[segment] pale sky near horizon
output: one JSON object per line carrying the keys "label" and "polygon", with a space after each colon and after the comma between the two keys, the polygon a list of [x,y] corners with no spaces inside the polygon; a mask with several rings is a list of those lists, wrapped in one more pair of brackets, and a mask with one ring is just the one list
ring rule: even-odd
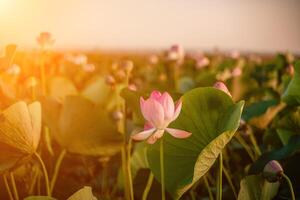
{"label": "pale sky near horizon", "polygon": [[40,31],[51,31],[56,41],[55,48],[114,49],[158,49],[165,48],[177,42],[186,48],[194,48],[210,50],[216,47],[229,50],[236,49],[240,50],[266,52],[284,51],[289,50],[300,54],[300,1],[295,0],[193,0],[0,0],[0,50],[6,43],[16,43],[20,48],[36,47],[35,39]]}

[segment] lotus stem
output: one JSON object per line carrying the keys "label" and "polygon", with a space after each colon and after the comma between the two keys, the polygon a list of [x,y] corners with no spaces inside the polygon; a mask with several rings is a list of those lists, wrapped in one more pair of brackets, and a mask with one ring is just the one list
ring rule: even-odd
{"label": "lotus stem", "polygon": [[219,156],[219,167],[218,180],[217,195],[217,200],[222,200],[222,181],[223,165],[223,160],[222,151]]}
{"label": "lotus stem", "polygon": [[10,200],[14,200],[11,190],[9,186],[8,181],[6,175],[7,174],[3,174],[3,178],[6,189],[8,193],[9,197]]}
{"label": "lotus stem", "polygon": [[288,176],[286,174],[282,173],[282,175],[288,183],[290,191],[292,198],[292,200],[296,200],[294,192],[292,183]]}
{"label": "lotus stem", "polygon": [[50,183],[50,195],[52,195],[56,182],[57,178],[60,168],[62,162],[66,154],[66,150],[64,149],[63,149],[60,154],[58,158],[57,159],[54,170],[53,176]]}
{"label": "lotus stem", "polygon": [[255,152],[257,156],[260,156],[261,154],[260,148],[258,146],[255,138],[252,132],[251,131],[249,135],[250,139],[250,140],[254,147]]}
{"label": "lotus stem", "polygon": [[160,143],[160,163],[161,179],[161,190],[162,200],[165,200],[165,182],[164,177],[165,179],[164,172],[164,153],[163,142],[163,138],[162,136]]}
{"label": "lotus stem", "polygon": [[209,184],[208,180],[206,176],[202,177],[204,178],[204,182],[206,187],[208,191],[209,197],[210,200],[214,200],[214,198],[210,187]]}
{"label": "lotus stem", "polygon": [[46,95],[46,83],[47,85],[46,81],[45,66],[44,56],[44,52],[42,51],[41,61],[39,62],[41,62],[40,65],[40,75],[42,87],[42,94],[45,95]]}
{"label": "lotus stem", "polygon": [[13,189],[13,192],[15,200],[19,200],[18,190],[17,189],[15,180],[13,172],[10,172],[10,177]]}
{"label": "lotus stem", "polygon": [[48,173],[45,165],[42,159],[38,153],[36,151],[34,154],[40,163],[41,166],[44,174],[46,189],[47,196],[51,196],[49,181]]}
{"label": "lotus stem", "polygon": [[125,199],[130,200],[130,193],[128,187],[128,181],[127,177],[126,173],[127,175],[126,164],[126,147],[125,145],[127,144],[124,144],[121,151],[122,167],[123,174],[124,184],[123,182],[124,186],[125,194]]}
{"label": "lotus stem", "polygon": [[235,134],[237,135],[235,137],[238,141],[243,147],[246,151],[249,156],[253,162],[255,161],[255,157],[252,152],[250,147],[249,146],[239,134]]}
{"label": "lotus stem", "polygon": [[236,191],[230,176],[229,173],[225,167],[224,165],[223,167],[223,171],[226,178],[231,188],[236,199],[238,198]]}
{"label": "lotus stem", "polygon": [[154,176],[152,172],[149,173],[151,174],[149,174],[147,183],[143,193],[142,200],[147,200],[147,197],[152,185],[153,180]]}
{"label": "lotus stem", "polygon": [[130,192],[130,196],[132,200],[134,200],[133,182],[132,180],[131,165],[131,151],[132,141],[130,138],[127,146],[127,171],[129,186]]}

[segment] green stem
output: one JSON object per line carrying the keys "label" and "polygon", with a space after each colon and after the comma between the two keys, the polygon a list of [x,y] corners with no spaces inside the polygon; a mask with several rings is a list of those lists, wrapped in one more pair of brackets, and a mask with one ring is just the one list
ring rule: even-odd
{"label": "green stem", "polygon": [[165,200],[165,184],[164,177],[165,179],[164,172],[164,153],[163,142],[163,138],[161,138],[160,145],[160,167],[161,175],[160,173],[161,177],[161,190],[162,200]]}
{"label": "green stem", "polygon": [[287,175],[283,173],[284,174],[282,174],[285,179],[288,183],[290,189],[291,197],[292,195],[292,200],[295,200],[295,196],[293,188],[291,181]]}
{"label": "green stem", "polygon": [[255,161],[255,158],[252,152],[250,147],[249,146],[239,134],[238,135],[237,133],[235,137],[238,141],[244,148],[251,159],[253,161]]}
{"label": "green stem", "polygon": [[252,132],[251,131],[249,135],[250,139],[250,140],[254,147],[255,152],[258,158],[261,154],[261,152],[258,146],[255,138]]}
{"label": "green stem", "polygon": [[57,159],[54,170],[53,176],[50,183],[50,195],[52,195],[55,185],[59,171],[62,161],[64,158],[66,154],[66,150],[64,148]]}
{"label": "green stem", "polygon": [[217,200],[222,200],[222,180],[223,164],[223,160],[222,151],[219,156],[219,166],[218,179],[217,195]]}
{"label": "green stem", "polygon": [[207,189],[209,195],[209,199],[211,200],[215,200],[214,199],[211,189],[209,185],[209,183],[205,174],[204,178],[204,182]]}
{"label": "green stem", "polygon": [[150,172],[146,186],[143,193],[142,200],[146,200],[149,192],[151,188],[154,176],[152,172]]}
{"label": "green stem", "polygon": [[19,200],[18,190],[17,189],[15,179],[13,173],[14,172],[10,172],[10,177],[13,189],[13,193],[14,193],[15,200]]}
{"label": "green stem", "polygon": [[129,141],[129,142],[127,146],[127,171],[129,186],[131,200],[134,200],[133,182],[132,181],[131,164],[131,148],[132,142],[130,138]]}
{"label": "green stem", "polygon": [[126,164],[126,144],[124,144],[121,151],[122,166],[123,176],[124,185],[125,195],[125,199],[130,200],[130,194],[128,186],[128,181],[127,177],[126,173],[127,175]]}
{"label": "green stem", "polygon": [[3,174],[3,178],[5,186],[7,190],[10,200],[14,200],[11,190],[9,186],[8,181],[6,175],[7,174]]}
{"label": "green stem", "polygon": [[223,167],[223,171],[226,178],[233,192],[236,199],[238,198],[236,191],[230,176],[229,173],[225,167],[224,165]]}
{"label": "green stem", "polygon": [[[31,182],[29,189],[29,192],[28,192],[31,196],[33,194],[35,186],[37,182],[37,180],[39,173],[39,169],[34,168],[34,174],[32,179]],[[35,167],[34,165],[33,167]]]}
{"label": "green stem", "polygon": [[46,188],[47,196],[51,196],[49,181],[48,173],[45,165],[39,154],[35,152],[34,154],[40,163],[41,164],[44,175]]}
{"label": "green stem", "polygon": [[41,59],[40,73],[42,86],[42,94],[45,95],[46,95],[46,83],[47,85],[46,81],[45,66],[44,56],[44,52],[42,52]]}

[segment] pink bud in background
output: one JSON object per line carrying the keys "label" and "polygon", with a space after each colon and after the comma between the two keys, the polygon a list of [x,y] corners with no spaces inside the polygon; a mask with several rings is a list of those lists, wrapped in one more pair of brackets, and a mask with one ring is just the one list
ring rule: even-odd
{"label": "pink bud in background", "polygon": [[197,64],[196,62],[196,68],[198,69],[202,69],[209,65],[210,64],[210,60],[205,56],[201,56],[203,57],[198,57],[200,58],[196,59]]}
{"label": "pink bud in background", "polygon": [[96,68],[94,64],[84,64],[82,67],[84,71],[88,72],[92,72],[95,71]]}
{"label": "pink bud in background", "polygon": [[290,64],[291,65],[288,65],[287,69],[286,67],[286,72],[291,76],[295,75],[294,74],[294,66]]}
{"label": "pink bud in background", "polygon": [[41,32],[39,36],[37,37],[37,41],[39,45],[43,48],[48,47],[46,46],[50,46],[54,44],[54,39],[52,37],[51,33],[47,32]]}
{"label": "pink bud in background", "polygon": [[234,50],[230,53],[230,57],[234,59],[238,59],[240,56],[240,52],[236,50]]}
{"label": "pink bud in background", "polygon": [[235,67],[232,71],[231,75],[233,76],[231,77],[237,77],[241,75],[242,73],[242,71],[240,67]]}
{"label": "pink bud in background", "polygon": [[155,64],[157,64],[159,60],[158,58],[159,57],[155,55],[151,55],[149,58],[149,62],[154,65]]}
{"label": "pink bud in background", "polygon": [[283,169],[278,161],[274,160],[270,160],[265,166],[263,170],[263,175],[266,180],[270,182],[275,182],[279,180],[282,176],[283,172]]}
{"label": "pink bud in background", "polygon": [[220,82],[216,82],[214,85],[214,88],[221,90],[227,94],[231,97],[232,97],[227,87],[224,83],[219,81]]}
{"label": "pink bud in background", "polygon": [[168,60],[173,61],[179,61],[179,62],[183,60],[185,56],[185,53],[183,48],[179,45],[173,45],[169,50],[167,56]]}
{"label": "pink bud in background", "polygon": [[111,75],[107,75],[105,79],[105,82],[109,85],[114,85],[116,82],[115,78]]}
{"label": "pink bud in background", "polygon": [[144,131],[143,131],[132,136],[133,140],[143,140],[147,139],[147,142],[151,144],[155,143],[158,139],[162,137],[165,131],[169,132],[173,137],[180,138],[185,138],[190,137],[191,133],[181,130],[170,128],[168,128],[169,124],[176,119],[179,115],[181,111],[182,106],[182,102],[180,99],[175,105],[173,100],[169,93],[165,92],[162,94],[158,91],[153,91],[150,96],[146,101],[141,96],[140,101],[141,111],[144,117],[147,121],[145,125]]}
{"label": "pink bud in background", "polygon": [[134,84],[129,84],[128,87],[129,90],[133,91],[137,91],[137,86]]}

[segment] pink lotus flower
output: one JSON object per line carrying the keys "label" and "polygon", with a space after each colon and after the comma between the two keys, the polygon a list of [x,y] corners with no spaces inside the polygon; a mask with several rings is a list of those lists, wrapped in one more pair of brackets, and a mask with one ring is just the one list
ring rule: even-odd
{"label": "pink lotus flower", "polygon": [[220,82],[216,82],[214,85],[214,88],[221,90],[227,94],[231,97],[232,97],[227,87],[223,82],[219,81]]}
{"label": "pink lotus flower", "polygon": [[144,131],[143,131],[132,136],[133,140],[143,140],[147,139],[147,142],[151,144],[155,143],[158,139],[162,137],[165,131],[166,131],[176,138],[185,138],[190,137],[191,133],[181,130],[170,128],[168,128],[169,124],[173,121],[179,116],[182,106],[182,102],[180,99],[175,105],[173,100],[171,96],[166,92],[162,94],[158,91],[153,91],[150,97],[145,101],[141,96],[140,101],[141,110],[144,117],[147,121],[145,124]]}

